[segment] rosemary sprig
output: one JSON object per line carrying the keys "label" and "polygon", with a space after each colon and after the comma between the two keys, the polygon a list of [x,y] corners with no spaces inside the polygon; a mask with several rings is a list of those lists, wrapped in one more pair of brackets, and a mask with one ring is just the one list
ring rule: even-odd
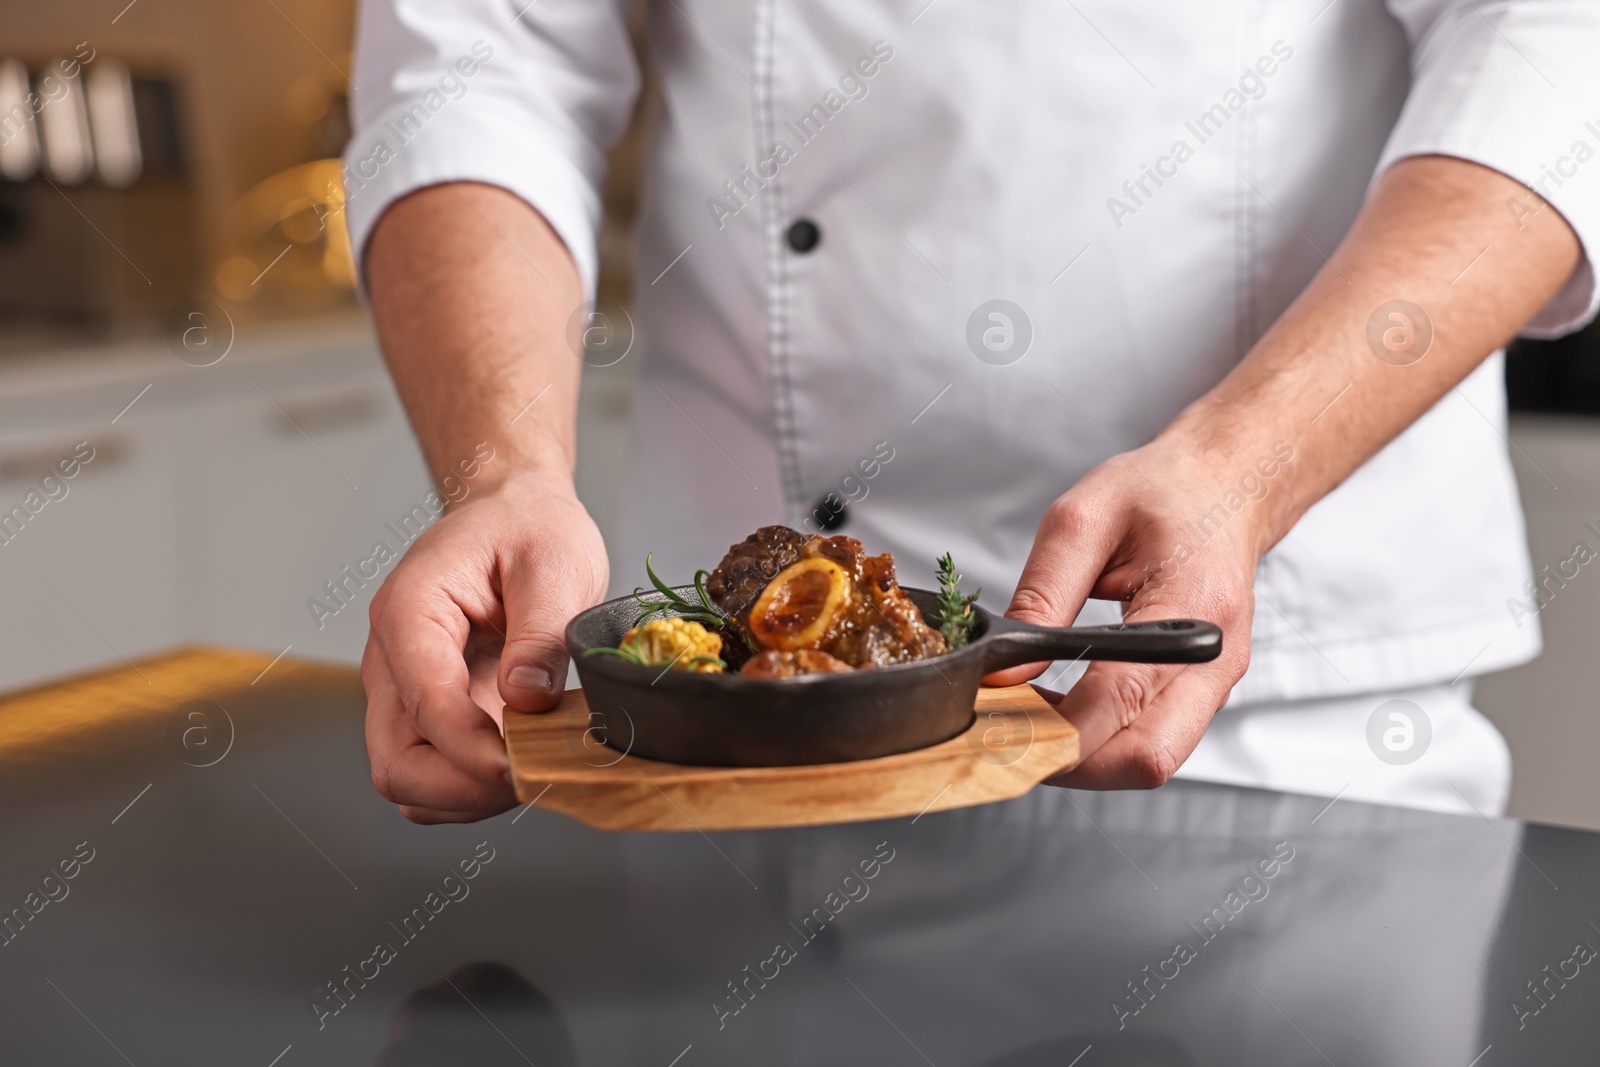
{"label": "rosemary sprig", "polygon": [[645,600],[643,587],[637,587],[632,594],[643,610],[635,625],[642,625],[658,614],[665,618],[668,610],[675,610],[680,617],[700,623],[710,629],[717,629],[730,624],[730,618],[710,597],[703,582],[710,572],[702,569],[695,572],[694,583],[700,603],[696,604],[686,599],[661,580],[651,568],[652,553],[646,559],[647,575],[655,589],[665,599],[657,600]]}
{"label": "rosemary sprig", "polygon": [[971,594],[963,594],[958,588],[963,576],[954,572],[952,556],[948,552],[937,560],[937,577],[940,585],[939,600],[940,631],[952,652],[968,642],[974,618],[972,607],[981,594],[981,589]]}
{"label": "rosemary sprig", "polygon": [[[645,666],[660,666],[657,662],[649,659],[643,651],[631,644],[620,647],[599,646],[584,650],[583,655],[588,656],[599,654],[616,655],[630,662]],[[726,669],[726,664],[720,657],[710,656],[696,656],[686,661],[689,665],[713,664]]]}

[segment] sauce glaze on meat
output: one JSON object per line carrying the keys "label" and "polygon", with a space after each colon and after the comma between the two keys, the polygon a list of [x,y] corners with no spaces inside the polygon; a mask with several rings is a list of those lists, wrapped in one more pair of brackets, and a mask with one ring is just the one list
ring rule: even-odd
{"label": "sauce glaze on meat", "polygon": [[[891,554],[868,556],[855,538],[806,536],[785,526],[766,526],[731,548],[706,583],[708,593],[762,653],[742,673],[781,676],[816,672],[818,667],[838,669],[815,657],[788,654],[809,650],[824,653],[848,667],[872,667],[913,661],[947,652],[943,636],[924,622],[919,610],[897,583]],[[843,596],[831,598],[833,606],[826,626],[806,640],[806,648],[783,647],[781,660],[772,656],[773,646],[784,644],[782,635],[809,630],[804,612],[821,610],[823,598],[810,588],[819,579],[816,565],[785,574],[794,565],[808,559],[826,559],[842,569],[847,587]],[[778,577],[793,578],[794,588],[781,587],[764,605],[778,617],[764,615],[752,623],[752,613],[769,585]],[[831,567],[820,569],[837,576]]]}

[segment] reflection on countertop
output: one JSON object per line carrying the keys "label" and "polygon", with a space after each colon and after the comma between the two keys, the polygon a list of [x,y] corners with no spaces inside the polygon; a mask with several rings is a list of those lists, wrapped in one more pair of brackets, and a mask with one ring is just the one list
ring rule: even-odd
{"label": "reflection on countertop", "polygon": [[1599,986],[1578,946],[1600,946],[1588,907],[1600,889],[1600,839],[1582,832],[1253,791],[1176,784],[1148,793],[1093,794],[1041,788],[1011,803],[884,822],[767,832],[604,834],[542,809],[518,809],[481,824],[420,828],[406,822],[371,790],[362,739],[363,698],[355,672],[268,656],[186,657],[141,661],[66,689],[40,690],[0,703],[1,906],[1,1061],[313,1064],[903,1064],[976,1065],[1398,1064],[1589,1063],[1600,1032]]}

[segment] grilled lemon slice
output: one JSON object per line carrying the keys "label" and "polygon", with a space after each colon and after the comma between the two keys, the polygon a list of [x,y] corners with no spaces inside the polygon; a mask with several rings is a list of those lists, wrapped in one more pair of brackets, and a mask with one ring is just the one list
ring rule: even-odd
{"label": "grilled lemon slice", "polygon": [[846,571],[838,564],[821,556],[800,560],[781,571],[765,587],[750,610],[749,629],[755,643],[765,650],[792,651],[815,648],[829,632],[835,622],[849,607],[854,597],[854,588]]}

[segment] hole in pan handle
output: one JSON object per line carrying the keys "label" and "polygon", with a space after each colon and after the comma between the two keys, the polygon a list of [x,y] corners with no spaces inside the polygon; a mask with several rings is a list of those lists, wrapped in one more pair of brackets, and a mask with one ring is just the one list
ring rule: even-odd
{"label": "hole in pan handle", "polygon": [[1214,660],[1222,650],[1222,631],[1216,626],[1205,621],[1181,619],[1092,627],[1057,628],[1037,626],[997,616],[992,618],[988,635],[980,640],[986,645],[984,671],[991,672],[1036,661],[1081,659],[1153,663],[1199,663]]}

